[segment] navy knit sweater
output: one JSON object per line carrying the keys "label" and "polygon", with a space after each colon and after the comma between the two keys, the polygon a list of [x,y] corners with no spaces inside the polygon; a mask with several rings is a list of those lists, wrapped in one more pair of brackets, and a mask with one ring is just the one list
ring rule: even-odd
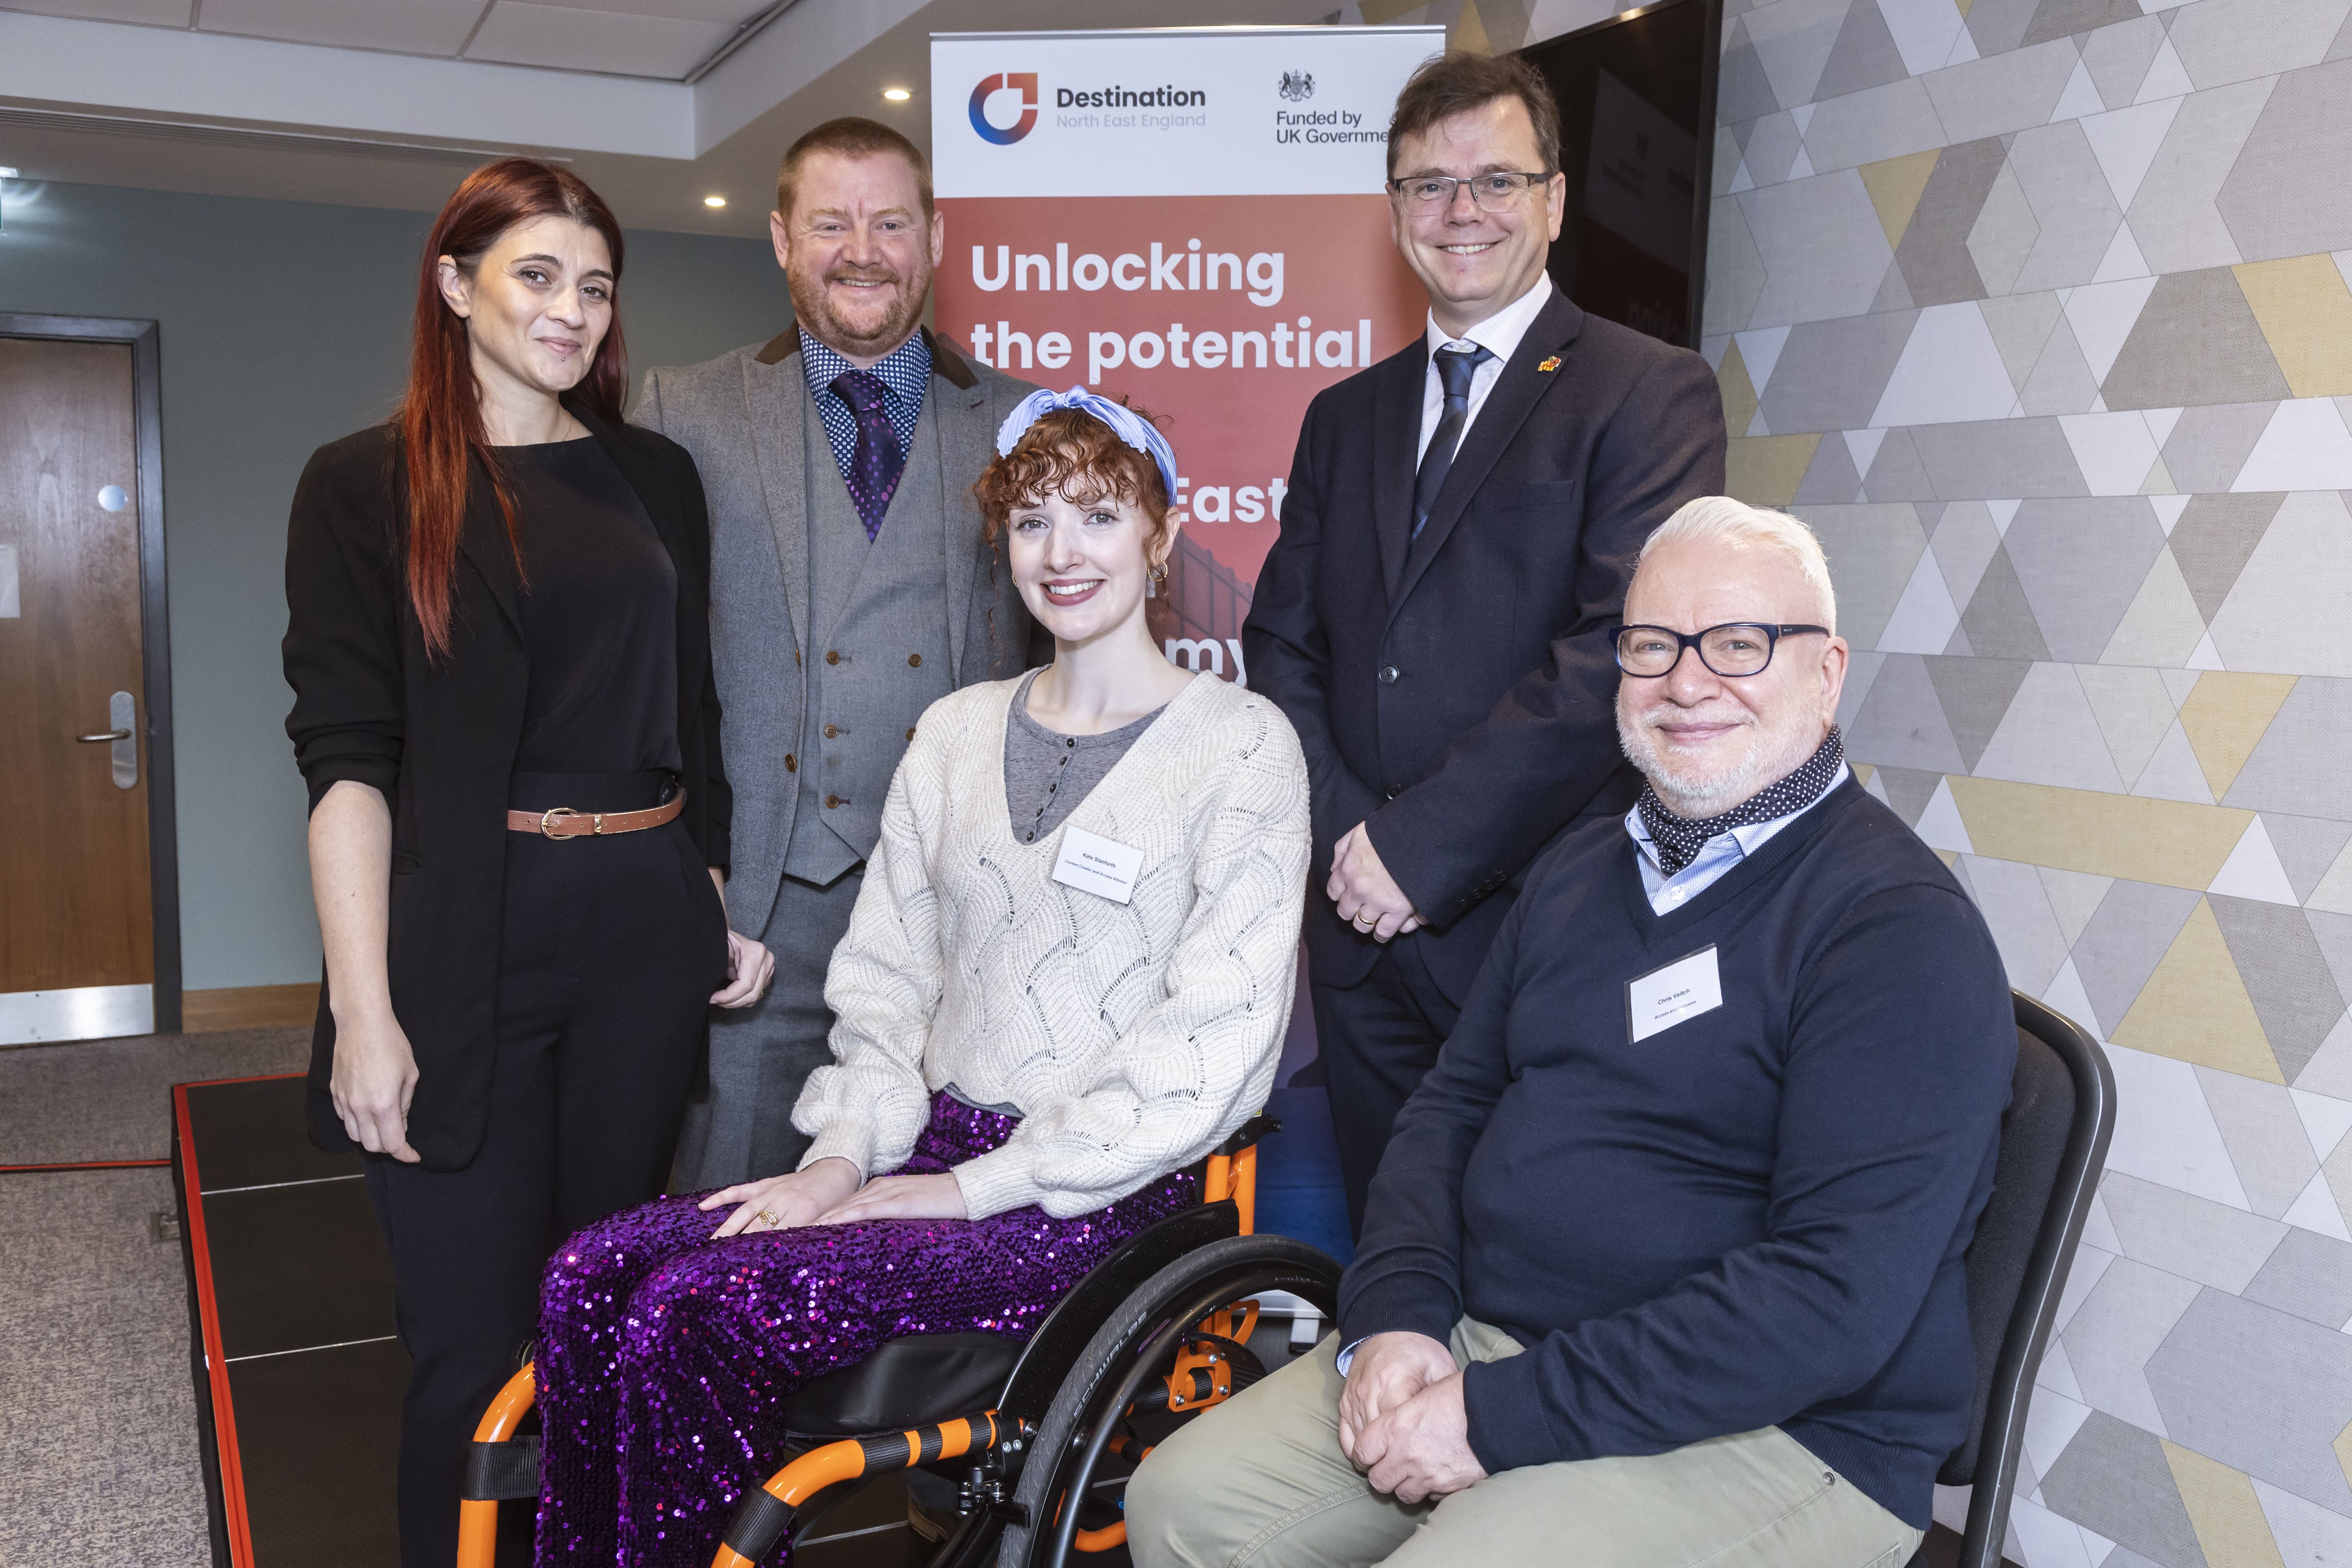
{"label": "navy knit sweater", "polygon": [[[1647,1455],[1775,1424],[1892,1512],[1918,1529],[1929,1524],[1934,1471],[1962,1439],[1975,1376],[1961,1264],[1990,1182],[2016,1048],[2002,963],[1981,918],[1945,868],[1900,820],[1850,780],[1680,910],[1652,911],[1622,824],[1605,819],[1574,829],[1535,864],[1437,1064],[1404,1109],[1370,1194],[1364,1234],[1339,1301],[1341,1342],[1391,1330],[1444,1338],[1462,1313],[1507,1330],[1528,1353],[1467,1369],[1469,1444],[1487,1471],[1606,1456]],[[1723,1005],[1631,1044],[1626,983],[1711,944],[1717,949]]]}

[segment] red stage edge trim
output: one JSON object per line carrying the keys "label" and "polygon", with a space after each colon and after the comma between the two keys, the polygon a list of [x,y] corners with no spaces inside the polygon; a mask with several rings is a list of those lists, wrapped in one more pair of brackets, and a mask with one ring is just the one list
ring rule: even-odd
{"label": "red stage edge trim", "polygon": [[[183,1204],[194,1273],[202,1334],[213,1401],[215,1436],[233,1568],[255,1568],[232,1397],[214,1288],[199,1173],[187,1098],[187,1089],[207,1084],[173,1085],[173,1098],[182,1160]],[[289,1077],[300,1075],[258,1075],[255,1078],[213,1081],[227,1083],[258,1081],[261,1077]]]}
{"label": "red stage edge trim", "polygon": [[69,1173],[74,1172],[168,1167],[171,1163],[168,1159],[143,1159],[136,1160],[6,1165],[0,1165],[0,1174],[17,1173]]}

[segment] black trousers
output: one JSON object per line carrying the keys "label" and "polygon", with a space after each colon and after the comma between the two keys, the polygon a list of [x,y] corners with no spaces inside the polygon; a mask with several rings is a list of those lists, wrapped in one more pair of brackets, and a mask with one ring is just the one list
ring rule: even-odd
{"label": "black trousers", "polygon": [[1402,1106],[1433,1065],[1461,1011],[1433,980],[1423,957],[1426,947],[1409,935],[1390,942],[1361,983],[1341,988],[1310,978],[1310,992],[1353,1237],[1361,1237],[1367,1192]]}
{"label": "black trousers", "polygon": [[[494,1075],[487,1134],[472,1163],[457,1173],[433,1173],[379,1155],[365,1156],[366,1184],[393,1258],[397,1329],[414,1363],[404,1407],[397,1497],[404,1568],[450,1568],[456,1556],[458,1490],[466,1450],[480,1415],[534,1335],[541,1271],[552,1248],[578,1228],[661,1194],[705,1036],[709,996],[724,984],[727,958],[724,907],[684,827],[675,824],[627,835],[562,841],[509,833]],[[500,1561],[528,1561],[531,1505],[503,1505]]]}

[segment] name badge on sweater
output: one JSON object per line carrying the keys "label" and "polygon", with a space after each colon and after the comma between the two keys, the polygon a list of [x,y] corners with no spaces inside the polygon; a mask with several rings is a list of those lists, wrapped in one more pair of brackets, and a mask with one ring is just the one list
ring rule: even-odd
{"label": "name badge on sweater", "polygon": [[1066,826],[1052,875],[1054,880],[1123,905],[1129,902],[1144,858],[1144,852],[1071,825]]}
{"label": "name badge on sweater", "polygon": [[1635,1044],[1688,1019],[1720,1007],[1722,1001],[1717,949],[1713,944],[1627,983],[1628,1013],[1632,1039]]}

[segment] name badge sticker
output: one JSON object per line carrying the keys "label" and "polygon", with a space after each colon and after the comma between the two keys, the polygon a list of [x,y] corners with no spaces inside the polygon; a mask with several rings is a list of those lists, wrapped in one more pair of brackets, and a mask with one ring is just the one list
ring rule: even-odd
{"label": "name badge sticker", "polygon": [[1638,1043],[1686,1020],[1722,1006],[1722,996],[1716,946],[1712,944],[1627,983],[1627,1008],[1632,1042]]}
{"label": "name badge sticker", "polygon": [[1144,852],[1072,825],[1066,826],[1052,875],[1054,880],[1123,905],[1129,902],[1144,858]]}

